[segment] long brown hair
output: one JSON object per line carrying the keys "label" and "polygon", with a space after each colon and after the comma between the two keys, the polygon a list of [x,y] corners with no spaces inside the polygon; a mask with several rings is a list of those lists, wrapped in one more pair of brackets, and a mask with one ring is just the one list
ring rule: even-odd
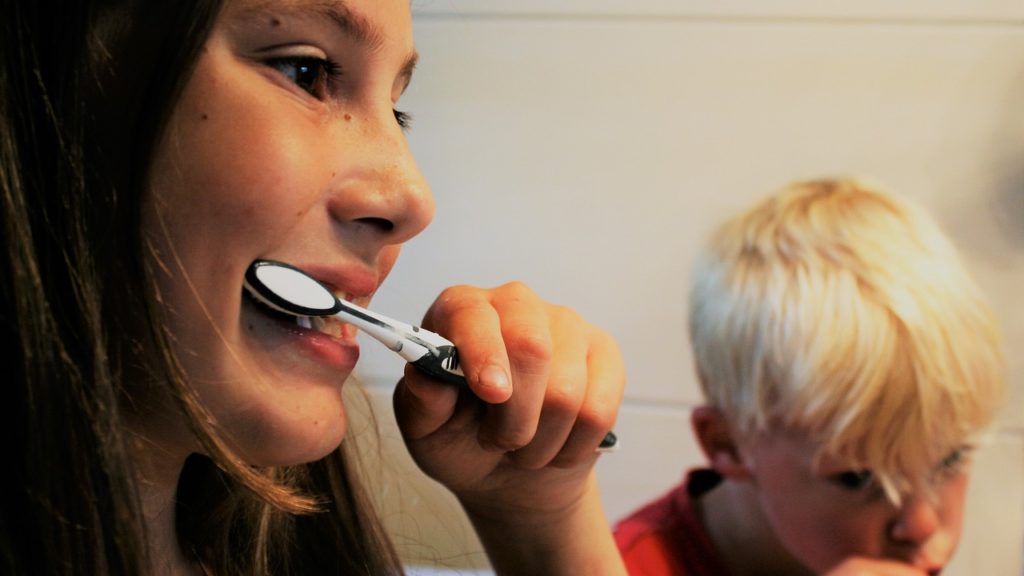
{"label": "long brown hair", "polygon": [[252,469],[232,454],[212,429],[176,366],[150,277],[139,225],[140,206],[152,151],[221,6],[218,0],[4,1],[0,29],[0,226],[4,238],[0,257],[0,311],[4,351],[17,359],[5,368],[0,401],[0,430],[11,473],[0,500],[0,573],[140,575],[148,564],[144,529],[120,406],[128,394],[126,371],[139,369],[139,351],[162,351],[154,361],[141,362],[151,379],[169,385],[208,455],[189,458],[179,484],[179,541],[200,556],[209,570],[224,574],[397,573],[401,567],[368,505],[342,450],[309,465],[270,470]]}

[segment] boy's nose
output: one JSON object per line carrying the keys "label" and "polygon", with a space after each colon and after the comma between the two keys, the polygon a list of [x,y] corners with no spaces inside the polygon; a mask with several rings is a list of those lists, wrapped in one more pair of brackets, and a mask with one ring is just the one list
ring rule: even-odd
{"label": "boy's nose", "polygon": [[889,527],[889,536],[894,542],[918,545],[924,543],[939,529],[940,521],[939,513],[935,503],[925,495],[912,494],[908,496],[899,508]]}

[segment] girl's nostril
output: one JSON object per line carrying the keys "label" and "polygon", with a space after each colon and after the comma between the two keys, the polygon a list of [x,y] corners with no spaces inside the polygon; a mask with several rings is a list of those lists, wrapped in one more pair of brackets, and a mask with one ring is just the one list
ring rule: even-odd
{"label": "girl's nostril", "polygon": [[390,232],[394,230],[395,224],[388,219],[376,217],[366,217],[357,219],[357,221],[385,232]]}

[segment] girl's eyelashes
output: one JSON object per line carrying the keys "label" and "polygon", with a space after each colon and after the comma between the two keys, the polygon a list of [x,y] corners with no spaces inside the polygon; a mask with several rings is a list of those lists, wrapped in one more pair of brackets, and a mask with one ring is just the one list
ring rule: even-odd
{"label": "girl's eyelashes", "polygon": [[860,470],[856,471],[852,470],[837,473],[829,476],[829,480],[834,484],[845,490],[854,492],[863,490],[872,484],[874,478],[872,473],[868,470]]}
{"label": "girl's eyelashes", "polygon": [[412,119],[411,115],[405,112],[395,109],[393,111],[395,119],[398,125],[403,129],[407,129],[411,124]]}
{"label": "girl's eyelashes", "polygon": [[341,72],[340,67],[331,60],[313,56],[298,55],[278,57],[268,60],[267,64],[282,74],[290,81],[300,88],[319,100],[325,100],[330,96],[331,90]]}

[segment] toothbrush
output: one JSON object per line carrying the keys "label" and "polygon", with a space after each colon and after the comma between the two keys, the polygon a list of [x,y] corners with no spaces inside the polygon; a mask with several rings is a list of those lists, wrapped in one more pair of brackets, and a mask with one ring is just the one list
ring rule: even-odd
{"label": "toothbrush", "polygon": [[[466,379],[459,365],[457,349],[452,342],[431,331],[395,320],[338,298],[324,285],[298,268],[285,263],[268,260],[257,260],[250,265],[245,274],[244,286],[253,297],[274,310],[302,318],[332,316],[342,319],[380,342],[424,373],[449,384],[466,386]],[[599,451],[609,451],[617,447],[618,441],[614,432],[608,432],[598,448]]]}

